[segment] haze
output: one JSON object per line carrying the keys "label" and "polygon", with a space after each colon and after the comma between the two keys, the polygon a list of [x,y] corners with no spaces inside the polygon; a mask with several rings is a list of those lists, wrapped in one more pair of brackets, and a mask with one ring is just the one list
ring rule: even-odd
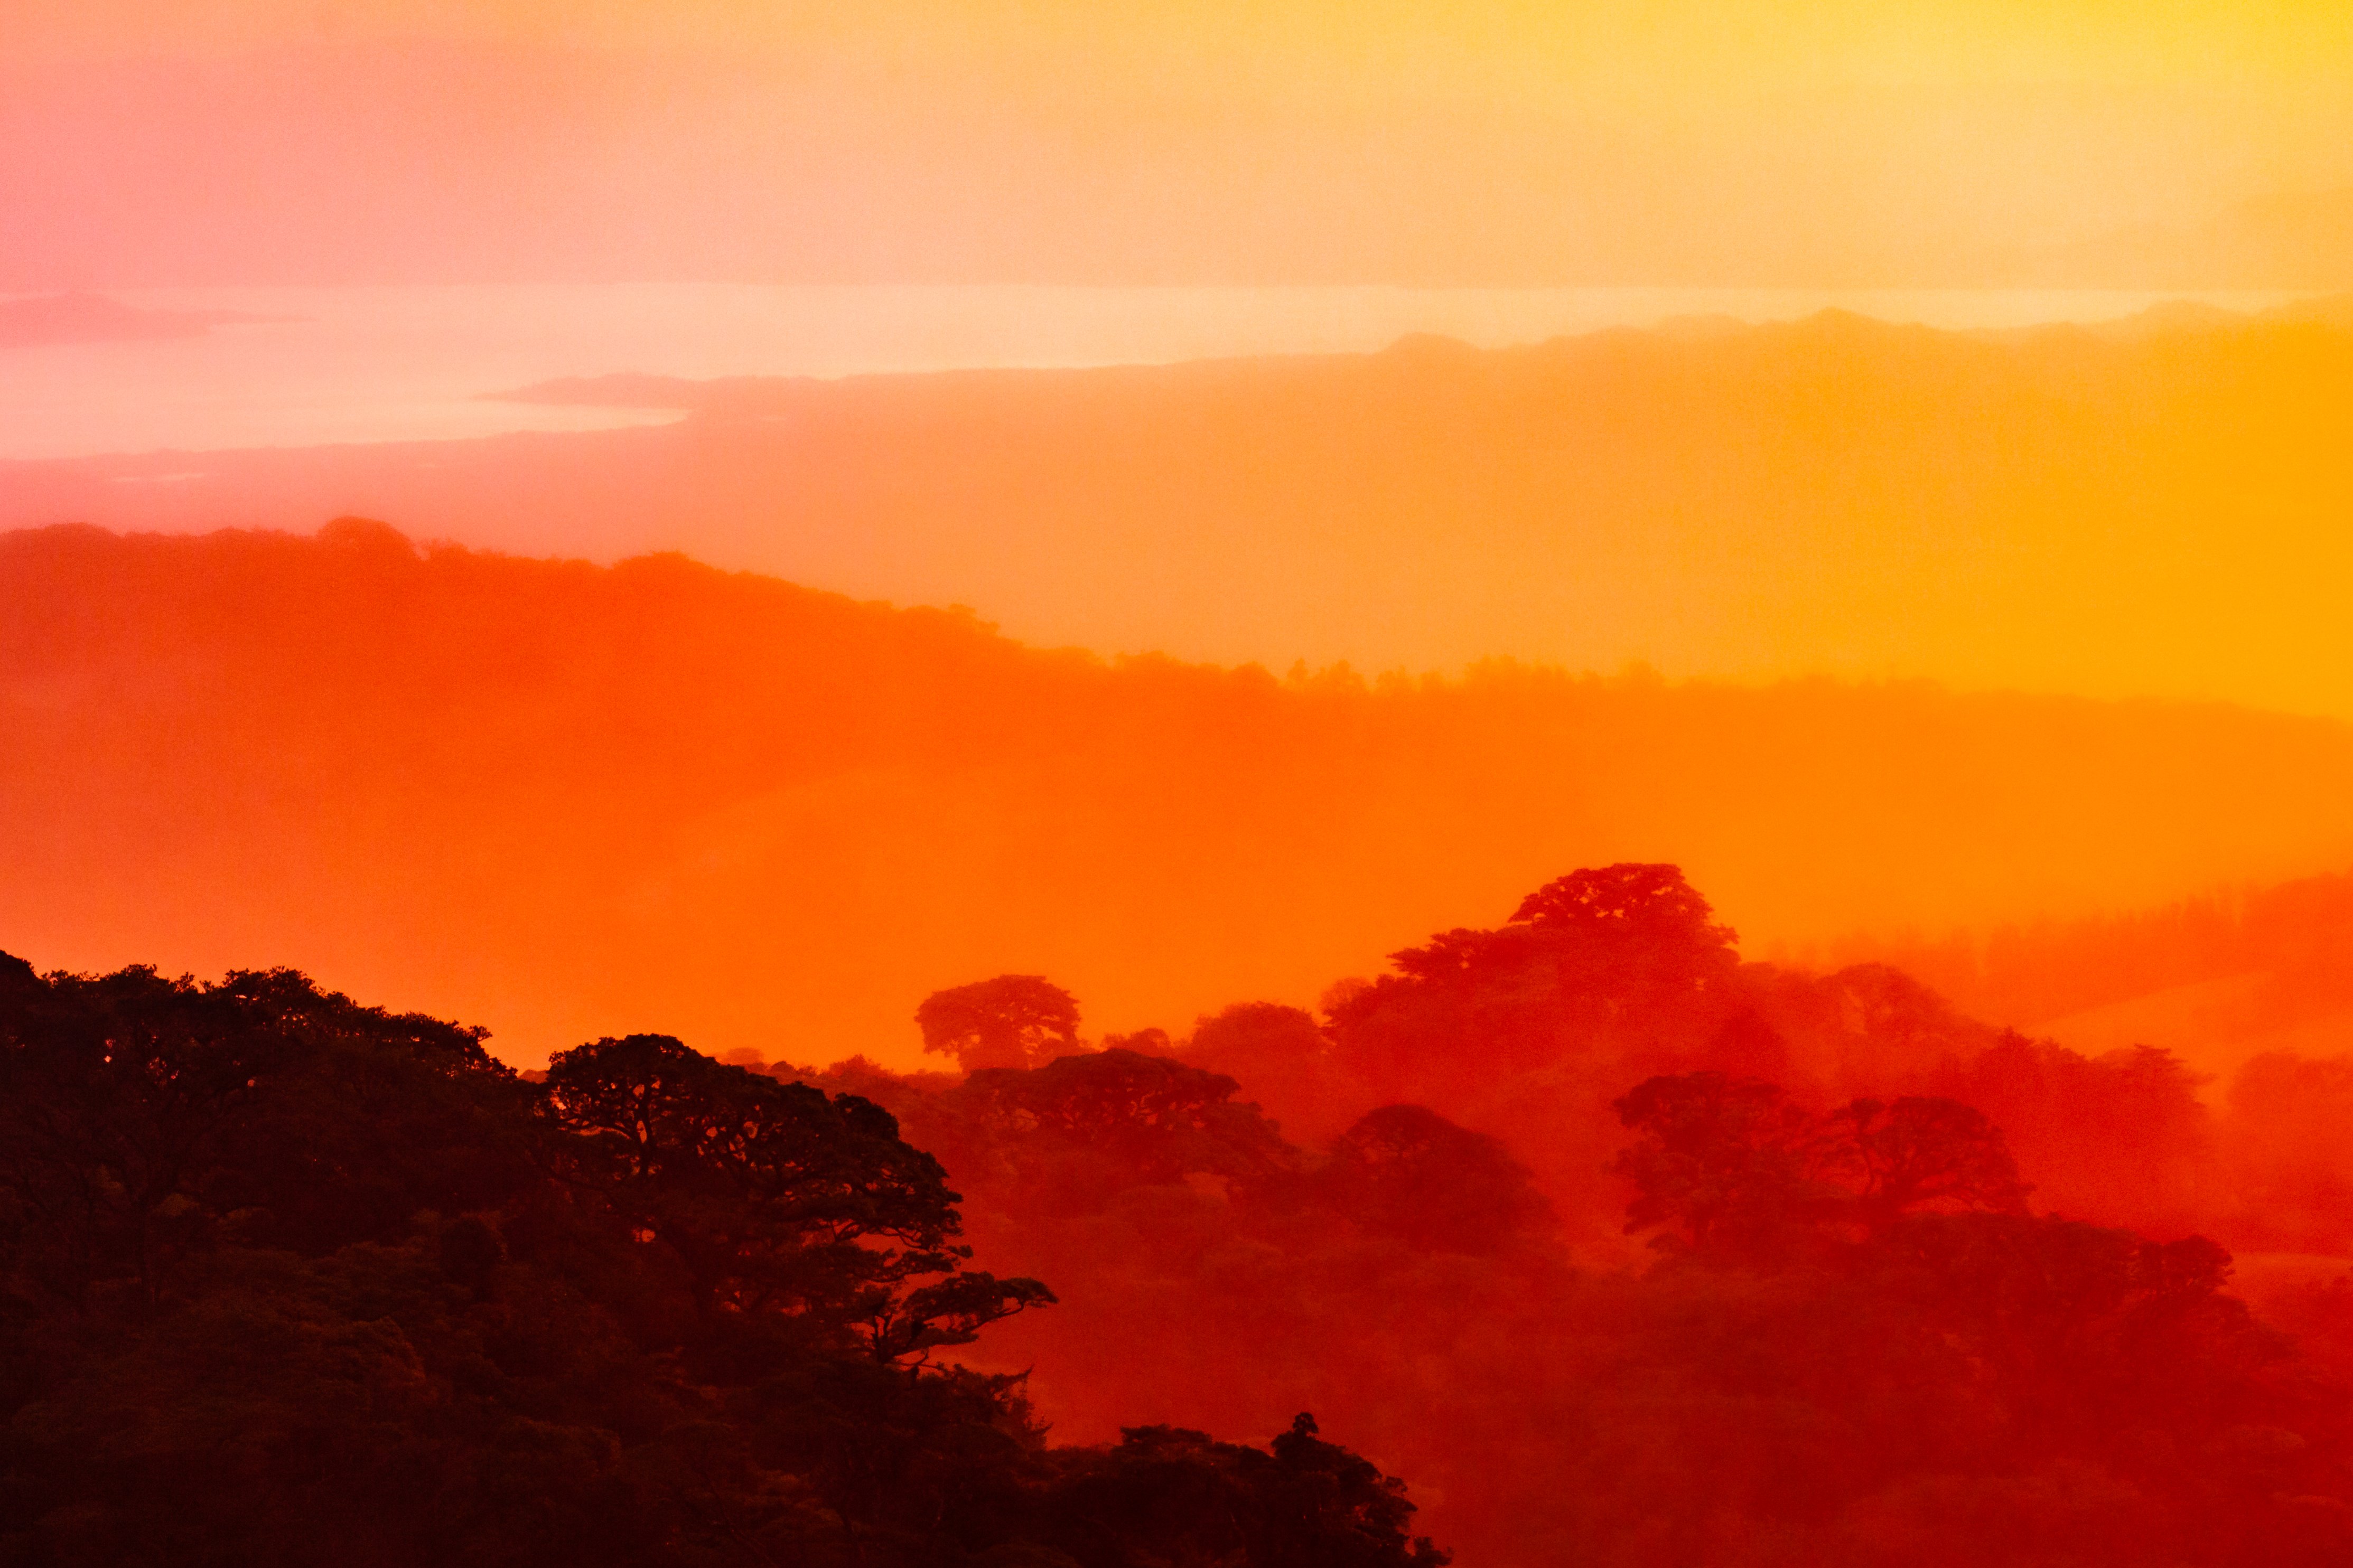
{"label": "haze", "polygon": [[0,111],[0,206],[11,215],[0,287],[40,289],[203,283],[720,279],[849,281],[1965,284],[2055,280],[2109,286],[2325,288],[2348,284],[2342,190],[2353,186],[2353,21],[2336,5],[254,5],[177,8],[43,0],[13,7]]}
{"label": "haze", "polygon": [[415,1568],[2345,1568],[2353,1546],[2353,9],[2319,2],[981,0],[954,4],[7,0],[0,52],[0,1565]]}
{"label": "haze", "polygon": [[1899,679],[2102,697],[2219,700],[2353,719],[2342,610],[2353,576],[2343,524],[2353,486],[2342,452],[2353,343],[2342,303],[2253,317],[2165,309],[2118,324],[1989,336],[1904,328],[1837,314],[1747,331],[1720,320],[1489,352],[1423,338],[1373,354],[1235,360],[1155,367],[698,383],[625,376],[512,389],[530,406],[659,405],[676,422],[628,431],[0,465],[0,526],[79,521],[131,531],[262,526],[301,533],[352,510],[431,540],[608,561],[656,550],[897,604],[967,604],[1024,642],[1238,664],[1456,671],[1490,657],[1606,672],[1640,659],[1679,679]]}

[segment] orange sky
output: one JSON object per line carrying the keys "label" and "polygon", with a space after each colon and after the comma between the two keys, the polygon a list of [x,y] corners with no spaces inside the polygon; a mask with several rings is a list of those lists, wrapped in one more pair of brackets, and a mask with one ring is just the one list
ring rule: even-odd
{"label": "orange sky", "polygon": [[2246,198],[2353,186],[2353,11],[2340,5],[1695,4],[1018,4],[828,5],[262,3],[195,6],[35,0],[11,6],[12,104],[0,107],[0,193],[20,222],[5,285],[641,276],[1327,281],[1984,281],[2039,250],[2140,226],[2197,228]]}

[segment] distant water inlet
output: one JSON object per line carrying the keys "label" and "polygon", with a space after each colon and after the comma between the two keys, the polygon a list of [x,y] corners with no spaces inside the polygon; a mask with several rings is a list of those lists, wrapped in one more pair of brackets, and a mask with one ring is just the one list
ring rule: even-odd
{"label": "distant water inlet", "polygon": [[1884,320],[1959,330],[2119,319],[2171,298],[2250,311],[2287,300],[2282,293],[2069,291],[1589,289],[852,287],[653,284],[163,290],[121,295],[120,303],[203,329],[0,345],[0,458],[451,438],[667,421],[673,412],[486,402],[481,395],[554,379],[628,373],[694,378],[731,375],[843,375],[994,367],[1061,367],[1376,350],[1409,333],[1438,333],[1489,348],[1694,315],[1785,321],[1835,306]]}

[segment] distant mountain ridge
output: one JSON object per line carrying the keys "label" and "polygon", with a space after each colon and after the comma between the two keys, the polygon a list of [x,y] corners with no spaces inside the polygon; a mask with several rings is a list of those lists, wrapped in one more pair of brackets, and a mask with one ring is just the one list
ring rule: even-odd
{"label": "distant mountain ridge", "polygon": [[[752,414],[839,378],[801,375],[739,375],[706,379],[622,371],[591,376],[566,376],[480,395],[482,400],[561,406],[596,406]],[[1376,352],[1380,360],[1436,368],[1469,366],[1485,355],[1523,353],[1630,336],[1687,344],[1711,344],[1795,329],[1822,336],[1924,330],[1833,307],[1794,321],[1747,321],[1728,314],[1670,317],[1649,328],[1616,327],[1561,336],[1512,348],[1486,350],[1447,334],[1413,331]],[[2194,300],[2165,301],[2127,316],[2080,325],[2063,323],[1957,331],[1951,335],[2000,342],[2033,342],[2081,334],[2127,344],[2152,335],[2204,332],[2304,323],[2353,330],[2353,293],[2316,297],[2255,311],[2240,311]],[[1363,355],[1286,354],[1196,361],[1189,363],[1240,365],[1361,359]],[[899,380],[912,375],[1023,374],[969,371],[869,374],[847,379]]]}
{"label": "distant mountain ridge", "polygon": [[1636,658],[1680,676],[1930,678],[1969,688],[2217,699],[2353,718],[2341,634],[2353,474],[2340,456],[2353,405],[2353,337],[2325,300],[2245,323],[2171,310],[2107,328],[1964,334],[1833,314],[1739,330],[1616,331],[1496,352],[1453,348],[1152,365],[685,384],[638,379],[567,385],[541,395],[687,405],[683,420],[627,430],[462,441],[0,463],[0,526],[79,521],[127,529],[296,528],[353,510],[481,547],[609,560],[662,549],[891,602],[977,604],[1025,641],[1242,663],[1457,668],[1492,655],[1601,670]]}

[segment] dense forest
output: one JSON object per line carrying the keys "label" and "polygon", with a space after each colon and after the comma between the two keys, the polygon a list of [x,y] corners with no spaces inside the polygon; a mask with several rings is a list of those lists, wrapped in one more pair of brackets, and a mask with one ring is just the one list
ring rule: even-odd
{"label": "dense forest", "polygon": [[487,1054],[480,1030],[362,1006],[283,970],[202,984],[154,973],[0,974],[0,1240],[6,1247],[5,1549],[21,1562],[600,1562],[1080,1564],[2324,1564],[2353,1554],[2353,1166],[2327,1131],[2353,1102],[2346,1059],[2264,1055],[2210,1106],[2179,1059],[2149,1047],[2092,1056],[1975,1020],[1883,963],[1821,973],[1754,962],[1675,867],[1620,862],[1544,883],[1488,927],[1445,930],[1303,1009],[1243,1002],[1168,1032],[1088,1035],[1078,1000],[1047,976],[1010,973],[935,991],[911,1011],[932,1068],[703,1056],[665,1035],[596,1039],[519,1075]]}
{"label": "dense forest", "polygon": [[[1083,996],[1098,1029],[1178,1024],[1240,995],[1309,1006],[1334,976],[1364,973],[1430,926],[1483,925],[1562,867],[1666,859],[1683,865],[1760,956],[1882,957],[1950,990],[1973,1015],[2022,1027],[2179,983],[2181,956],[2116,941],[2034,960],[2065,984],[1989,990],[1932,949],[1948,933],[2158,907],[2218,886],[2270,885],[2353,866],[2353,725],[2222,707],[1810,681],[1752,689],[1490,665],[1449,677],[1214,667],[1027,647],[965,614],[890,608],[663,556],[602,567],[413,543],[388,528],[347,520],[309,538],[250,531],[180,538],[65,527],[0,536],[0,943],[47,965],[98,971],[136,962],[213,974],[267,954],[364,994],[483,1023],[513,1066],[587,1038],[660,1028],[712,1052],[913,1063],[908,1003],[963,975],[1043,972]],[[2198,960],[2198,973],[2269,972],[2263,938]]]}
{"label": "dense forest", "polygon": [[316,1564],[984,1563],[1002,1568],[1189,1563],[1442,1565],[1447,1556],[1411,1534],[1403,1488],[1297,1416],[1264,1447],[1147,1424],[1101,1447],[1050,1447],[1014,1377],[971,1373],[938,1360],[1002,1318],[1055,1301],[1046,1285],[972,1268],[945,1173],[875,1104],[724,1067],[660,1036],[584,1044],[529,1084],[483,1052],[480,1031],[360,1005],[284,970],[201,984],[135,968],[100,977],[41,976],[0,955],[0,1561],[14,1564]]}

